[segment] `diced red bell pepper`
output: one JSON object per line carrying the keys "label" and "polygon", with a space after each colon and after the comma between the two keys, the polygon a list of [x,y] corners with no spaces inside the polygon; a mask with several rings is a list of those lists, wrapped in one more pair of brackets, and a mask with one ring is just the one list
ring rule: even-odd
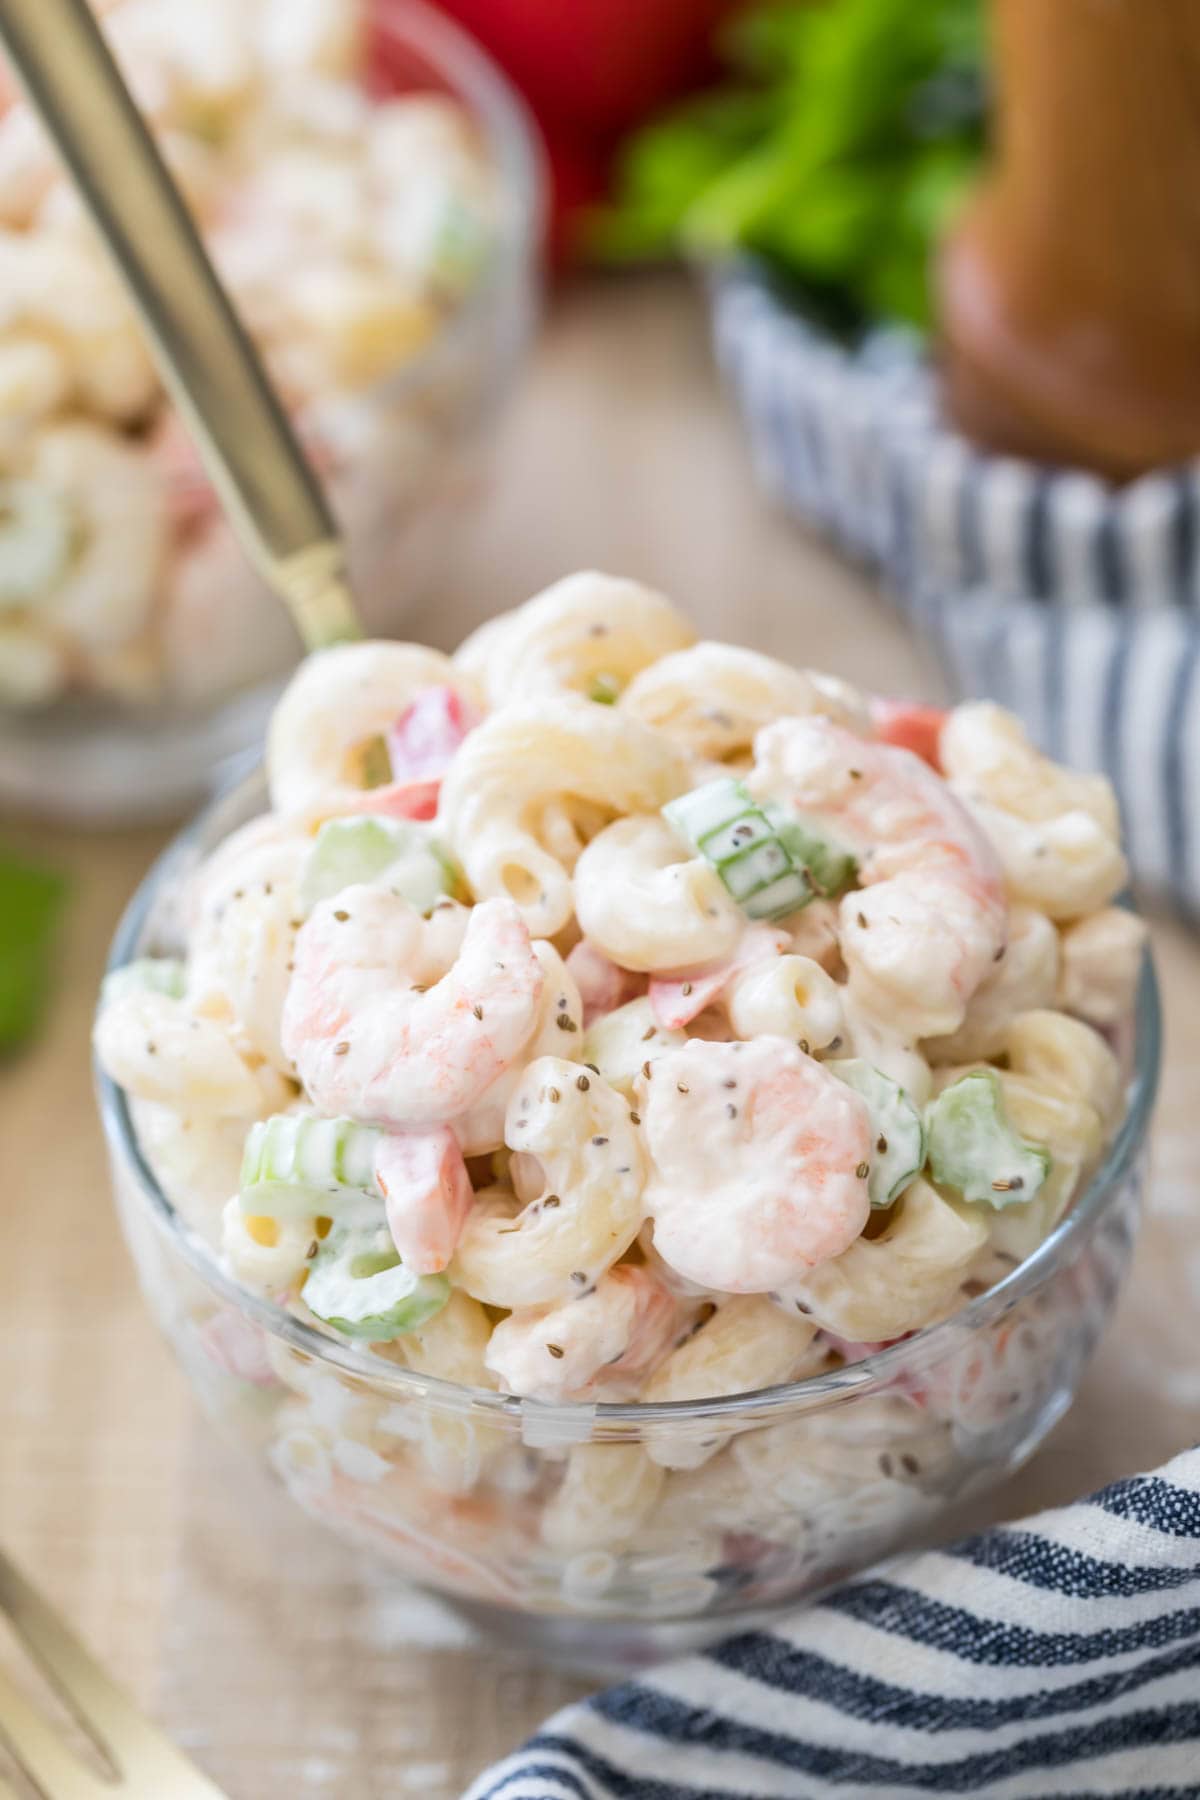
{"label": "diced red bell pepper", "polygon": [[565,964],[578,986],[583,1007],[583,1021],[586,1028],[595,1018],[606,1014],[635,998],[644,990],[644,978],[614,963],[584,938],[569,951]]}
{"label": "diced red bell pepper", "polygon": [[457,751],[471,730],[480,723],[481,714],[454,689],[448,686],[434,686],[419,691],[388,730],[385,737],[394,783],[398,784],[441,779]]}
{"label": "diced red bell pepper", "polygon": [[877,735],[882,741],[912,751],[940,772],[940,735],[948,715],[946,709],[920,703],[873,697],[870,703],[871,716]]}
{"label": "diced red bell pepper", "polygon": [[751,926],[744,934],[738,949],[728,961],[705,969],[652,978],[648,990],[652,1009],[657,1023],[665,1029],[682,1029],[718,998],[736,970],[763,957],[782,954],[790,941],[787,932],[768,926]]}
{"label": "diced red bell pepper", "polygon": [[424,1131],[395,1132],[384,1135],[376,1152],[375,1175],[386,1202],[387,1221],[393,1242],[405,1265],[421,1276],[442,1272],[450,1261],[475,1197],[458,1141],[448,1125]]}
{"label": "diced red bell pepper", "polygon": [[353,810],[357,813],[372,813],[394,818],[418,821],[430,821],[436,816],[441,783],[438,779],[393,783],[364,791],[360,796],[355,796]]}

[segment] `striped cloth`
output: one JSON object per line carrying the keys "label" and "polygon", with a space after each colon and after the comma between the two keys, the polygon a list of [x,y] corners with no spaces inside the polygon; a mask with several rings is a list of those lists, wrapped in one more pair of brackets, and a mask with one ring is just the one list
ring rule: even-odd
{"label": "striped cloth", "polygon": [[995,698],[1019,714],[1049,753],[1110,775],[1124,805],[1135,875],[1147,891],[1171,895],[1189,918],[1200,916],[1200,463],[1115,488],[1088,474],[984,454],[946,426],[938,414],[936,381],[911,334],[882,331],[851,352],[807,323],[750,271],[739,268],[712,283],[717,357],[740,403],[760,480],[776,500],[885,576],[891,593],[940,649],[956,693]]}
{"label": "striped cloth", "polygon": [[729,1640],[559,1712],[521,1751],[477,1780],[463,1800],[886,1800],[923,1795],[975,1796],[977,1800],[1167,1800],[1200,1795],[1200,1451],[1191,1451],[1153,1475],[1119,1481],[1085,1501],[933,1551],[891,1561],[775,1627]]}

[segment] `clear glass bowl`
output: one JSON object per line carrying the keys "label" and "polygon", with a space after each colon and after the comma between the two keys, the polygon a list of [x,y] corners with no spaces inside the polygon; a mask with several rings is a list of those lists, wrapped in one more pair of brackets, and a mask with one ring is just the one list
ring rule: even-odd
{"label": "clear glass bowl", "polygon": [[[237,1286],[223,1271],[198,1213],[186,1218],[158,1184],[149,1163],[164,1147],[140,1144],[124,1094],[100,1074],[99,1094],[121,1217],[147,1302],[221,1433],[270,1468],[304,1510],[490,1628],[549,1656],[607,1669],[627,1667],[755,1625],[903,1545],[937,1535],[956,1503],[999,1482],[1029,1456],[1069,1405],[1110,1312],[1132,1253],[1161,1047],[1157,990],[1147,959],[1135,1018],[1119,1047],[1129,1077],[1128,1110],[1100,1169],[1054,1232],[1026,1261],[951,1318],[836,1372],[734,1398],[652,1405],[540,1403],[423,1377],[321,1333]],[[172,947],[179,882],[228,832],[263,809],[263,783],[255,774],[215,802],[163,855],[132,902],[114,940],[110,968]],[[204,1158],[203,1142],[193,1140],[184,1158]]]}
{"label": "clear glass bowl", "polygon": [[[487,427],[515,378],[536,322],[543,206],[541,155],[522,104],[499,70],[459,27],[418,0],[382,0],[370,13],[378,63],[386,66],[387,92],[428,91],[452,96],[472,118],[496,177],[500,200],[495,238],[483,271],[428,344],[367,389],[317,401],[299,422],[324,474],[348,546],[356,594],[371,634],[393,634],[413,601],[429,589],[458,521],[484,472]],[[283,676],[298,657],[298,643],[283,609],[245,561],[206,483],[185,456],[147,463],[146,478],[166,484],[170,522],[151,638],[96,643],[94,657],[106,691],[39,700],[39,655],[16,648],[0,629],[0,657],[9,661],[8,683],[25,693],[25,704],[0,704],[0,803],[79,823],[104,824],[177,816],[200,801],[228,758],[259,742]],[[113,492],[113,507],[137,510],[130,498]]]}

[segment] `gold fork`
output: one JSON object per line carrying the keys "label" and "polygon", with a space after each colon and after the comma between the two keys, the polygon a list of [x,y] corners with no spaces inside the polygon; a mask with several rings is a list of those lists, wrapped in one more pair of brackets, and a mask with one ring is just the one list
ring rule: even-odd
{"label": "gold fork", "polygon": [[[0,1551],[0,1608],[25,1648],[116,1773],[108,1780],[85,1767],[6,1675],[0,1669],[0,1738],[45,1800],[225,1800],[224,1796],[174,1745],[138,1713],[126,1695],[110,1679],[18,1569]],[[19,1800],[13,1787],[0,1775],[0,1800]]]}

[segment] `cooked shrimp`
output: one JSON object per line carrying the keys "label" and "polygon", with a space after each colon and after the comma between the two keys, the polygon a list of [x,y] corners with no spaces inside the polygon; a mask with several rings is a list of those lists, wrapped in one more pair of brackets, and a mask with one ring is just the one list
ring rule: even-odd
{"label": "cooked shrimp", "polygon": [[869,1214],[867,1182],[872,1142],[868,1109],[859,1097],[785,1038],[761,1037],[749,1043],[720,1044],[696,1040],[659,1058],[636,1085],[652,1167],[644,1198],[659,1254],[682,1275],[702,1286],[730,1293],[770,1292],[846,1249],[862,1231]]}
{"label": "cooked shrimp", "polygon": [[639,1265],[620,1265],[608,1271],[592,1286],[581,1286],[578,1296],[557,1306],[518,1310],[495,1327],[484,1360],[509,1392],[549,1401],[603,1394],[605,1398],[617,1398],[616,1387],[652,1367],[672,1345],[681,1313],[679,1301],[655,1275]]}
{"label": "cooked shrimp", "polygon": [[446,940],[438,941],[438,916],[459,910],[439,908],[428,922],[404,900],[386,890],[360,884],[320,903],[296,937],[294,970],[283,1012],[282,1042],[312,1100],[323,1111],[396,1128],[447,1123],[470,1108],[520,1054],[536,1027],[545,975],[516,907],[509,901],[485,902],[471,911],[458,955],[450,967],[440,966]]}
{"label": "cooked shrimp", "polygon": [[906,749],[861,739],[823,718],[813,717],[771,724],[756,739],[755,791],[788,800],[799,812],[826,822],[857,853],[861,886],[841,901],[842,949],[851,997],[913,1037],[951,1033],[961,1024],[969,1001],[1005,947],[1007,911],[999,862],[989,842],[964,808],[927,764]]}
{"label": "cooked shrimp", "polygon": [[493,1152],[503,1146],[506,1111],[527,1064],[542,1055],[554,1055],[571,1061],[583,1054],[582,1020],[583,1010],[579,991],[568,967],[552,944],[539,939],[531,946],[546,975],[535,1029],[521,1053],[521,1058],[502,1073],[462,1117],[455,1121],[455,1132],[466,1157]]}

